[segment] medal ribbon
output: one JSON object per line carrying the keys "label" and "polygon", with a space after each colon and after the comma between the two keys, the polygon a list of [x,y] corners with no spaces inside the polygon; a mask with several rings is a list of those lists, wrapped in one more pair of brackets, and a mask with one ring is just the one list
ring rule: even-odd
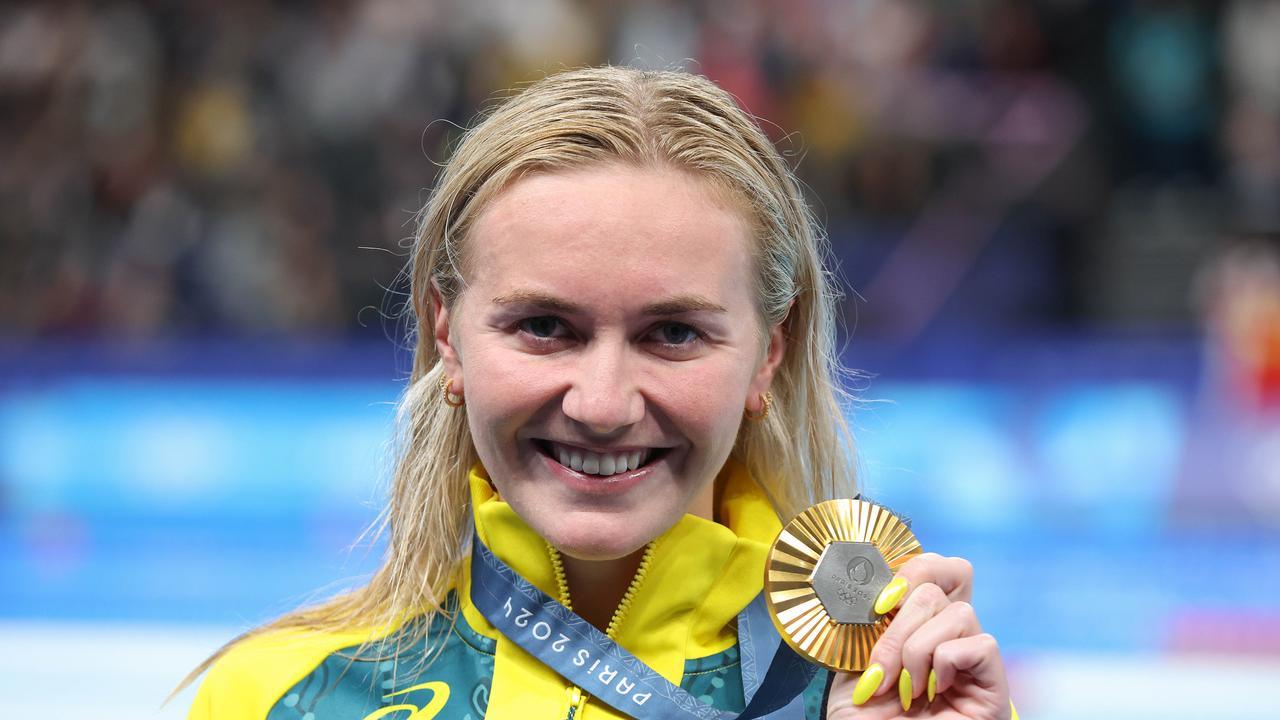
{"label": "medal ribbon", "polygon": [[471,602],[503,635],[581,689],[623,713],[636,718],[667,720],[748,720],[804,716],[800,694],[812,679],[817,668],[799,657],[778,637],[761,593],[738,615],[741,668],[746,706],[740,716],[703,704],[556,600],[541,591],[495,555],[474,535],[471,568]]}

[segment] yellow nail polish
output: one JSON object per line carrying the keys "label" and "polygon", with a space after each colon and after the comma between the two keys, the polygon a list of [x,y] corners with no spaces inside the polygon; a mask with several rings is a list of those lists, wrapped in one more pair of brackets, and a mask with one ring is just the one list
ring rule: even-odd
{"label": "yellow nail polish", "polygon": [[893,609],[900,601],[908,588],[908,583],[906,579],[901,577],[896,577],[883,589],[874,606],[874,611],[878,614],[882,615]]}
{"label": "yellow nail polish", "polygon": [[931,669],[927,682],[927,697],[929,702],[932,703],[936,695],[937,687],[937,678],[935,670]]}
{"label": "yellow nail polish", "polygon": [[899,696],[902,707],[904,712],[909,711],[912,702],[913,692],[912,679],[908,670],[904,668],[901,672],[898,684]]}
{"label": "yellow nail polish", "polygon": [[852,694],[852,703],[859,706],[865,703],[879,687],[884,677],[884,669],[878,662],[869,666],[863,673],[856,684]]}

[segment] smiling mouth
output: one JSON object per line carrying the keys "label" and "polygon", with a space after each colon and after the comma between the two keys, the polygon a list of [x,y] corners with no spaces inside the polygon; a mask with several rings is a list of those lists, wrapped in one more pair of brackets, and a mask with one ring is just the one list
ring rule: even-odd
{"label": "smiling mouth", "polygon": [[584,474],[604,477],[636,470],[658,459],[668,452],[670,448],[651,448],[629,451],[609,453],[599,453],[573,446],[544,440],[535,440],[534,443],[540,452],[566,467]]}

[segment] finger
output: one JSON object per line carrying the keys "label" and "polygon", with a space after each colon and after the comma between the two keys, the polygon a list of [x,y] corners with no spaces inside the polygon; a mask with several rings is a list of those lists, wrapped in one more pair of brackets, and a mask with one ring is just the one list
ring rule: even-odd
{"label": "finger", "polygon": [[869,699],[875,695],[884,684],[885,673],[882,665],[872,663],[859,676],[850,696],[852,704],[858,706],[864,705]]}
{"label": "finger", "polygon": [[936,674],[936,690],[939,695],[945,693],[953,687],[959,674],[967,674],[977,686],[993,693],[1007,705],[1008,687],[998,645],[993,635],[981,633],[941,643],[935,649],[933,655],[933,668]]}
{"label": "finger", "polygon": [[909,707],[909,700],[927,692],[927,684],[935,650],[945,642],[979,634],[982,630],[973,607],[967,602],[952,602],[918,628],[904,643],[902,654],[903,674],[899,685],[905,705]]}
{"label": "finger", "polygon": [[881,679],[874,670],[870,669],[861,673],[836,672],[832,681],[827,706],[827,718],[849,720],[855,717],[880,718],[890,718],[899,716],[897,696],[887,694],[881,697],[870,697],[869,691],[864,692],[858,688],[858,683],[871,675],[874,683],[878,684]]}
{"label": "finger", "polygon": [[[942,556],[935,553],[923,553],[912,558],[898,568],[895,579],[904,578],[911,588],[927,583],[939,586],[952,601],[972,602],[973,570],[971,563],[963,558]],[[881,604],[877,602],[877,612],[887,612],[889,608],[881,609]],[[893,586],[892,581],[885,591],[890,590]]]}
{"label": "finger", "polygon": [[945,593],[937,585],[926,583],[912,589],[901,609],[872,649],[869,660],[883,669],[884,678],[890,682],[882,682],[873,695],[879,695],[886,688],[897,683],[902,668],[903,650],[906,641],[928,621],[944,609],[950,602]]}

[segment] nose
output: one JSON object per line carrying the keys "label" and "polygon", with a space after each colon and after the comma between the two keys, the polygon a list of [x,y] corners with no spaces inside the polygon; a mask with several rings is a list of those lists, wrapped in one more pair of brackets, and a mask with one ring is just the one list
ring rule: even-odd
{"label": "nose", "polygon": [[627,343],[623,340],[606,342],[597,339],[579,356],[572,383],[563,400],[563,410],[568,417],[584,426],[593,434],[610,435],[642,420],[645,410],[644,399],[639,390],[637,380],[628,368]]}

